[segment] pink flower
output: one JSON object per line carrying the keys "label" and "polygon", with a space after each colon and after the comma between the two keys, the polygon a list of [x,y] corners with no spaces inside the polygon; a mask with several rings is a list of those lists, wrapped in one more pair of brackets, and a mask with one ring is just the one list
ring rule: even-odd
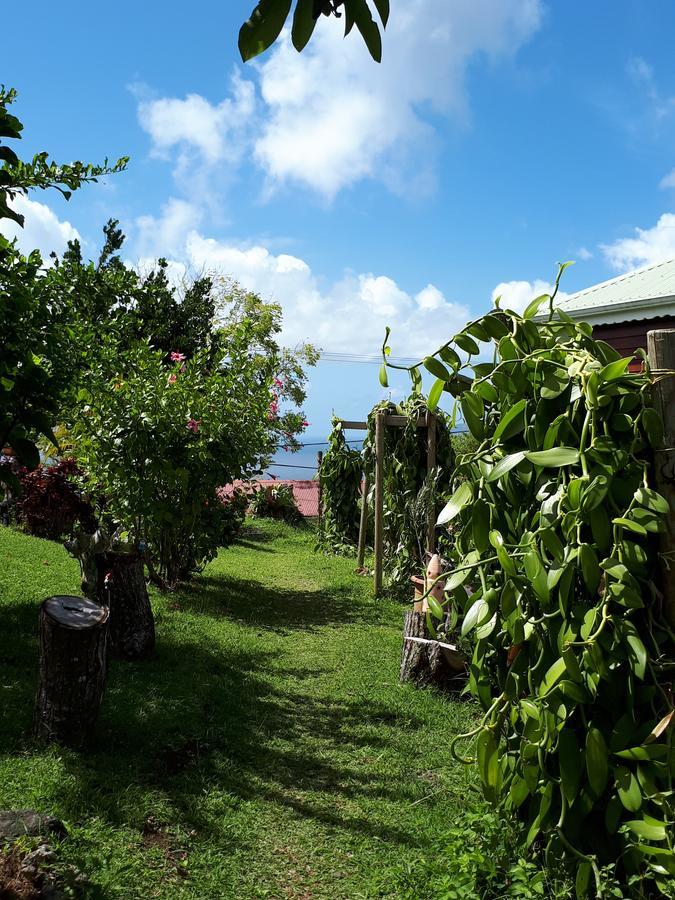
{"label": "pink flower", "polygon": [[185,355],[177,351],[172,351],[170,354],[171,361],[176,362],[181,362],[185,360]]}
{"label": "pink flower", "polygon": [[109,571],[105,574],[104,579],[104,585],[107,587],[113,580],[113,576],[111,571]]}
{"label": "pink flower", "polygon": [[307,428],[308,427],[310,423],[308,422],[309,421],[303,420],[302,424],[301,422],[303,428]]}
{"label": "pink flower", "polygon": [[167,380],[167,384],[172,384],[176,382],[177,380],[177,376],[175,373],[171,373],[173,374],[170,374]]}
{"label": "pink flower", "polygon": [[201,419],[196,421],[193,417],[187,422],[187,428],[193,432],[194,434],[198,433],[201,422]]}
{"label": "pink flower", "polygon": [[278,388],[282,388],[283,386],[283,381],[278,378],[274,378],[274,385]]}

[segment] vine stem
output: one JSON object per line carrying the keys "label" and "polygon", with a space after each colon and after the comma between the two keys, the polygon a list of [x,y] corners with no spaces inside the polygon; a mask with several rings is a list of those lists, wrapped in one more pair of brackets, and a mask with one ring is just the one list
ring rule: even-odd
{"label": "vine stem", "polygon": [[604,895],[602,888],[601,875],[595,857],[587,855],[574,846],[566,837],[560,825],[557,825],[556,831],[564,847],[575,856],[590,865],[592,869],[596,886],[596,896],[601,899]]}

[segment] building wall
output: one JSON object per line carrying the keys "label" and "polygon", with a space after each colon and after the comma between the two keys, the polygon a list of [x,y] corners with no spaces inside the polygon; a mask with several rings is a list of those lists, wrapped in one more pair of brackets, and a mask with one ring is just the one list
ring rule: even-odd
{"label": "building wall", "polygon": [[[664,317],[652,319],[635,321],[617,324],[595,326],[593,332],[594,338],[603,340],[612,346],[624,357],[632,355],[639,348],[647,349],[647,332],[656,329],[675,329],[675,317]],[[639,362],[635,361],[630,368],[639,368]]]}

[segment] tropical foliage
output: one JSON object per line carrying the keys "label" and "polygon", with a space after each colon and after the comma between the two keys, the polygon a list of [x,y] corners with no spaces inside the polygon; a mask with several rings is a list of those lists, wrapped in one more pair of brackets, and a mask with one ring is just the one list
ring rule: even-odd
{"label": "tropical foliage", "polygon": [[[292,18],[291,39],[296,50],[301,51],[308,44],[320,15],[340,17],[344,15],[345,37],[356,27],[373,59],[380,63],[382,55],[382,42],[380,29],[367,0],[297,0]],[[292,0],[260,0],[249,18],[242,26],[239,33],[239,49],[244,62],[262,53],[277,40],[291,11]],[[389,0],[373,0],[373,5],[381,22],[382,28],[386,28],[389,15]]]}
{"label": "tropical foliage", "polygon": [[[322,488],[321,498],[322,504],[320,530],[318,543],[320,547],[337,553],[353,551],[358,539],[360,518],[360,494],[363,471],[363,458],[361,452],[349,446],[340,421],[334,418],[327,450],[323,457],[319,471]],[[367,502],[367,498],[362,498],[361,502]]]}
{"label": "tropical foliage", "polygon": [[[672,785],[673,700],[671,692],[673,641],[654,580],[656,557],[655,540],[669,505],[650,485],[651,456],[662,440],[662,423],[650,404],[652,381],[647,364],[638,374],[608,345],[591,337],[591,326],[573,321],[553,306],[554,293],[538,298],[521,315],[497,308],[472,323],[421,364],[438,377],[433,396],[447,389],[454,397],[479,448],[458,458],[450,499],[437,521],[453,537],[452,572],[446,584],[445,605],[457,607],[464,633],[475,638],[469,685],[484,709],[479,727],[455,739],[454,747],[475,740],[474,754],[485,794],[509,815],[517,814],[526,824],[526,847],[544,847],[548,858],[567,857],[576,867],[577,896],[585,897],[592,879],[601,896],[608,866],[634,896],[672,895],[674,807]],[[459,353],[477,356],[480,343],[492,344],[492,360],[461,363]],[[430,624],[444,612],[430,596]],[[533,318],[546,304],[550,316],[541,324]]]}

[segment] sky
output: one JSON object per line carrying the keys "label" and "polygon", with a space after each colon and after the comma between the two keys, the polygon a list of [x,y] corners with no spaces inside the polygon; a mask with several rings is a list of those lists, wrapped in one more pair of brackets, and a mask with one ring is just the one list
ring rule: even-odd
{"label": "sky", "polygon": [[[78,191],[67,204],[56,192],[32,194],[20,203],[27,227],[17,236],[22,248],[61,252],[70,238],[79,237],[87,254],[95,256],[107,218],[119,218],[127,236],[125,259],[137,266],[163,255],[180,268],[224,273],[284,307],[284,343],[291,347],[307,340],[331,354],[377,355],[388,325],[393,356],[418,357],[430,353],[472,318],[489,309],[496,294],[515,309],[548,288],[559,260],[577,261],[564,275],[563,291],[573,292],[644,264],[675,256],[675,69],[671,63],[675,4],[662,0],[392,0],[381,65],[372,62],[357,32],[343,39],[343,20],[321,18],[306,51],[297,55],[286,35],[256,62],[241,64],[236,35],[254,2],[133,3],[120,0],[113,6],[71,3],[67,16],[61,7],[38,0],[31,13],[40,24],[24,39],[4,42],[0,81],[20,91],[15,110],[25,127],[21,156],[44,150],[60,161],[131,157],[128,171]],[[393,377],[389,391],[379,387],[376,364],[323,361],[309,374],[307,443],[326,440],[332,415],[361,420],[381,397],[402,398],[408,392],[405,377]],[[16,4],[8,14],[8,32],[24,34],[26,24]]]}

